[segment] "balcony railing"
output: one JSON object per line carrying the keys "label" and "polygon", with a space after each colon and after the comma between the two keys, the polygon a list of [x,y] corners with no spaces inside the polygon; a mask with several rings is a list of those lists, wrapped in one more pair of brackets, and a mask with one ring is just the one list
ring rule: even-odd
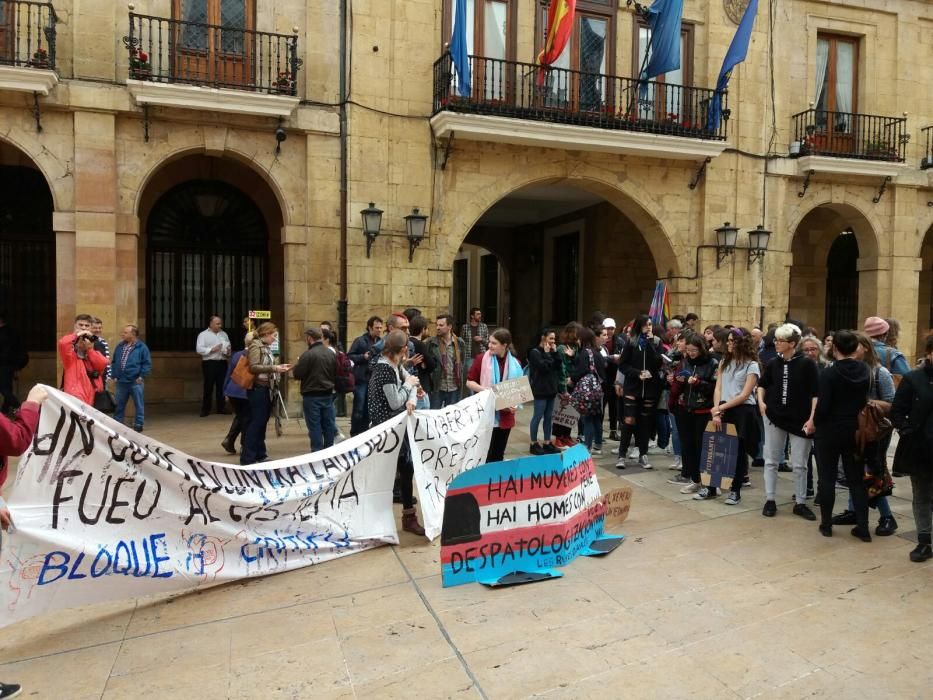
{"label": "balcony railing", "polygon": [[298,57],[297,34],[287,35],[129,13],[129,34],[123,39],[129,53],[129,79],[169,83],[180,83],[293,96],[297,94],[298,75],[302,62]]}
{"label": "balcony railing", "polygon": [[558,68],[541,69],[535,64],[474,56],[470,56],[471,75],[470,96],[462,96],[450,55],[446,54],[434,63],[434,115],[443,110],[657,134],[719,140],[725,140],[725,121],[729,114],[724,94],[722,110],[724,118],[711,130],[708,124],[708,108],[714,94],[713,90]]}
{"label": "balcony railing", "polygon": [[921,161],[920,167],[925,170],[928,169],[933,168],[933,125],[922,128],[921,132],[924,136],[925,144],[925,149]]}
{"label": "balcony railing", "polygon": [[56,38],[56,15],[51,3],[20,0],[1,0],[0,5],[0,64],[55,70]]}
{"label": "balcony railing", "polygon": [[794,116],[794,140],[799,146],[799,156],[826,156],[892,162],[904,162],[907,143],[910,137],[906,129],[906,118],[809,109]]}

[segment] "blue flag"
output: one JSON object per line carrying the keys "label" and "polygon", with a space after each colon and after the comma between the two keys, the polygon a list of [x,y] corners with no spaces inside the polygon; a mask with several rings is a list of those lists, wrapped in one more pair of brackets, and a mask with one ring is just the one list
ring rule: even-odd
{"label": "blue flag", "polygon": [[463,97],[471,97],[471,73],[467,42],[467,23],[471,20],[467,16],[467,5],[466,0],[456,0],[453,30],[449,50],[457,76],[456,89],[459,95]]}
{"label": "blue flag", "polygon": [[714,132],[719,129],[721,120],[722,96],[728,85],[734,67],[746,59],[751,35],[758,8],[758,0],[752,0],[747,7],[731,44],[724,58],[717,82],[716,89],[709,106],[707,126],[708,131]]}
{"label": "blue flag", "polygon": [[681,64],[681,31],[683,8],[683,0],[656,0],[648,10],[648,22],[651,32],[651,37],[649,42],[651,54],[643,71],[640,76],[641,80],[647,80],[670,71],[679,69]]}

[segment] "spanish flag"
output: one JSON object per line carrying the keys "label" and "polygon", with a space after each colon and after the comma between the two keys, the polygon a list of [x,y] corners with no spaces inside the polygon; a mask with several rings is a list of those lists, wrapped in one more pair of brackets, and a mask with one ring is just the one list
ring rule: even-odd
{"label": "spanish flag", "polygon": [[553,64],[561,54],[569,40],[573,29],[576,0],[551,0],[548,15],[548,28],[544,47],[538,57],[539,66],[547,67]]}

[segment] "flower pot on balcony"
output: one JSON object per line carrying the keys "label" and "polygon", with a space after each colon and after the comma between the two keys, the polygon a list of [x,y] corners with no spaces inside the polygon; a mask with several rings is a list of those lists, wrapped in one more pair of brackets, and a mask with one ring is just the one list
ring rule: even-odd
{"label": "flower pot on balcony", "polygon": [[37,49],[27,63],[28,66],[39,69],[48,69],[50,65],[48,56],[48,52],[44,49]]}
{"label": "flower pot on balcony", "polygon": [[130,75],[132,79],[139,80],[151,80],[151,68],[147,67],[134,67],[130,69]]}

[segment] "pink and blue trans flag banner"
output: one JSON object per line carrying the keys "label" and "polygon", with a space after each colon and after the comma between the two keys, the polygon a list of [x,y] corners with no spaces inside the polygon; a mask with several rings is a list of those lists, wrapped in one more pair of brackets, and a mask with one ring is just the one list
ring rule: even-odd
{"label": "pink and blue trans flag banner", "polygon": [[483,465],[462,473],[450,483],[446,494],[441,539],[442,583],[446,587],[475,582],[496,586],[533,582],[562,576],[553,568],[566,565],[579,555],[597,556],[609,553],[622,542],[623,537],[603,534],[606,510],[591,458],[584,446],[578,445],[560,454],[531,457]]}

